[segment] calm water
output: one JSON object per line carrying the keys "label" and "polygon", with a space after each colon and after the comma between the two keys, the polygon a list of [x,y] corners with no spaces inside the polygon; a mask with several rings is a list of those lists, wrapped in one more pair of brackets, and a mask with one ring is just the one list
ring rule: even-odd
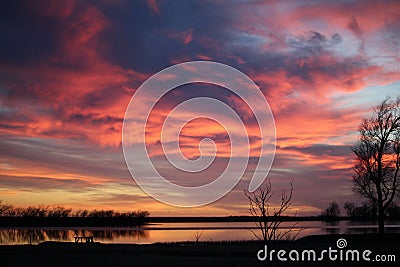
{"label": "calm water", "polygon": [[[195,235],[201,233],[200,241],[244,240],[256,240],[256,238],[249,229],[256,231],[255,224],[250,222],[215,222],[211,223],[169,223],[151,224],[141,228],[114,228],[110,227],[96,228],[22,228],[15,229],[7,228],[0,228],[0,244],[35,244],[46,241],[53,241],[74,242],[74,236],[94,236],[95,242],[110,243],[132,243],[143,244],[161,242],[195,241]],[[314,221],[312,222],[299,222],[296,227],[299,229],[303,229],[300,233],[299,237],[308,235],[319,234],[362,233],[370,233],[377,232],[377,225],[372,222],[359,222],[346,221],[330,222]],[[400,232],[400,221],[387,221],[386,226],[388,232]],[[285,222],[281,224],[282,232],[293,224],[293,222]]]}

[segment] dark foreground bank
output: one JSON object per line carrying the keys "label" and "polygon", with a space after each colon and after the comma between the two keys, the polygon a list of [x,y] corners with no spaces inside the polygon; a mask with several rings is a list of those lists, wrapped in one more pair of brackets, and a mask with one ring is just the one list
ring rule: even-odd
{"label": "dark foreground bank", "polygon": [[[233,242],[177,243],[143,245],[89,244],[59,243],[48,242],[37,245],[0,246],[0,266],[133,266],[205,266],[209,267],[214,266],[399,266],[400,260],[400,234],[388,234],[383,237],[375,235],[330,235],[310,236],[294,241],[277,241],[268,243],[266,248],[267,258],[261,262],[257,257],[257,253],[262,250],[259,254],[260,258],[265,258],[265,247],[263,242]],[[281,253],[281,257],[287,261],[278,260],[277,253],[280,249],[286,251]],[[289,254],[294,259],[298,256],[298,260],[290,260]],[[359,261],[356,260],[356,253],[359,253]],[[377,261],[384,258],[387,262]],[[313,257],[314,251],[316,256],[314,261]],[[330,260],[336,256],[336,260]],[[337,242],[341,238],[341,243]],[[290,252],[294,250],[298,252]]]}

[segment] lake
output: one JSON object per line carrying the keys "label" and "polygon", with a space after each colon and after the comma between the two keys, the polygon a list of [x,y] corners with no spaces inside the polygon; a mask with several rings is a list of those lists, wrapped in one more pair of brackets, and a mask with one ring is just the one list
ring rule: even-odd
{"label": "lake", "polygon": [[[254,222],[203,222],[199,223],[191,222],[185,222],[183,223],[152,223],[140,228],[118,227],[66,227],[32,228],[23,227],[15,228],[0,228],[0,244],[4,245],[17,244],[37,244],[46,241],[73,242],[75,236],[94,236],[95,242],[110,243],[126,243],[145,244],[161,242],[195,241],[196,234],[200,236],[199,241],[221,241],[256,240],[255,236],[249,229],[257,232]],[[374,222],[368,221],[338,221],[334,222],[314,221],[302,221],[297,223],[296,229],[303,229],[298,237],[309,235],[322,234],[353,234],[372,233],[377,232],[377,226]],[[400,232],[400,221],[386,221],[386,232]],[[286,231],[295,222],[283,222],[280,226],[280,231]]]}

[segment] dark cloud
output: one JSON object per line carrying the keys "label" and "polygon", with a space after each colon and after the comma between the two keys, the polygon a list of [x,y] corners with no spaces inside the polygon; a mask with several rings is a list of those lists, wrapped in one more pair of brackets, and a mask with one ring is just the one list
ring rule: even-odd
{"label": "dark cloud", "polygon": [[288,36],[286,42],[290,46],[295,48],[301,51],[307,55],[311,53],[315,53],[318,54],[324,52],[328,48],[330,48],[342,42],[342,37],[337,33],[334,34],[329,38],[319,32],[311,31],[303,35],[295,36]]}
{"label": "dark cloud", "polygon": [[99,124],[122,123],[124,118],[120,117],[116,117],[107,115],[108,116],[104,116],[101,114],[96,114],[90,113],[88,114],[76,113],[69,116],[69,120],[74,122],[88,124],[86,123],[93,124]]}
{"label": "dark cloud", "polygon": [[59,190],[61,189],[66,192],[81,192],[85,190],[85,188],[92,186],[92,184],[88,182],[81,179],[62,179],[51,177],[31,177],[27,176],[23,177],[19,176],[11,176],[1,175],[0,184],[0,188],[8,188],[25,191],[36,192],[42,190]]}
{"label": "dark cloud", "polygon": [[314,144],[314,145],[302,147],[295,147],[291,146],[283,148],[281,148],[284,152],[285,150],[292,151],[298,151],[305,154],[316,156],[331,156],[346,157],[352,155],[352,152],[350,146],[338,145],[318,144]]}
{"label": "dark cloud", "polygon": [[348,25],[348,27],[360,41],[360,44],[359,49],[361,53],[364,53],[365,51],[365,40],[363,34],[363,32],[356,18],[356,17],[353,16],[352,19]]}
{"label": "dark cloud", "polygon": [[348,27],[357,37],[361,38],[363,34],[363,31],[362,31],[360,26],[356,18],[356,17],[353,16],[348,26]]}
{"label": "dark cloud", "polygon": [[[171,65],[173,61],[185,61],[198,59],[198,55],[209,55],[227,63],[232,62],[236,64],[235,60],[227,59],[224,55],[224,45],[228,45],[232,38],[231,33],[228,29],[232,27],[232,22],[235,18],[231,14],[228,3],[211,1],[175,1],[159,3],[160,14],[156,16],[148,11],[148,5],[143,1],[134,1],[125,6],[111,10],[107,9],[102,10],[112,22],[112,26],[102,33],[102,40],[108,44],[104,51],[104,55],[109,61],[127,68],[138,69],[146,73],[153,73]],[[187,44],[178,38],[179,34],[186,32],[192,30],[192,41]]]}
{"label": "dark cloud", "polygon": [[28,1],[3,1],[0,5],[0,27],[2,34],[2,40],[0,47],[0,58],[3,63],[18,64],[36,63],[39,60],[43,60],[56,52],[60,44],[57,36],[60,29],[58,23],[53,19],[42,17],[33,11]]}

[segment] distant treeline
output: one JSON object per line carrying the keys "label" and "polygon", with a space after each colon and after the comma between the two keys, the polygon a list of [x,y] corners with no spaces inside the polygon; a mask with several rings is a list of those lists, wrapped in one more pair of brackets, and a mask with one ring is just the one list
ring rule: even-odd
{"label": "distant treeline", "polygon": [[[378,209],[373,203],[369,202],[365,202],[360,205],[362,206],[355,206],[354,203],[350,202],[346,202],[344,205],[344,209],[345,211],[347,216],[355,218],[360,218],[372,217],[374,218],[378,216]],[[396,203],[392,202],[387,208],[385,211],[385,217],[392,218],[400,218],[400,208]]]}
{"label": "distant treeline", "polygon": [[[190,222],[257,222],[259,219],[253,216],[220,216],[218,217],[149,217],[148,220],[149,223],[173,223],[177,222],[181,223]],[[307,216],[303,217],[299,216],[278,216],[276,217],[272,216],[267,217],[267,221],[287,221],[291,222],[304,221],[320,221],[321,219],[320,217],[312,216]]]}
{"label": "distant treeline", "polygon": [[[355,219],[376,219],[378,215],[378,209],[373,203],[366,201],[368,202],[363,202],[360,206],[356,206],[353,202],[346,202],[343,207],[345,213],[348,218]],[[341,217],[341,211],[337,202],[333,201],[326,208],[321,214],[320,216],[326,219],[331,219]],[[400,207],[396,203],[392,202],[386,209],[384,214],[386,218],[396,219],[400,218]]]}
{"label": "distant treeline", "polygon": [[140,210],[128,212],[119,212],[112,210],[92,210],[84,209],[74,210],[70,208],[66,208],[62,205],[44,206],[46,205],[31,206],[24,208],[20,207],[16,207],[10,204],[5,204],[0,200],[0,226],[139,226],[145,224],[149,215],[149,212]]}

